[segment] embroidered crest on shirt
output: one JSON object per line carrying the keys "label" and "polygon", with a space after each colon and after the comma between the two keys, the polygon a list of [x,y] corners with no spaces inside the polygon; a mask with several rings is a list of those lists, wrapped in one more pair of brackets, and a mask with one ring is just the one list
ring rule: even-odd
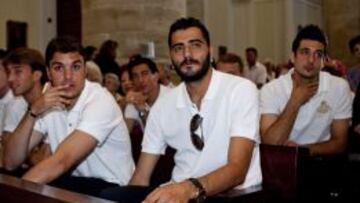
{"label": "embroidered crest on shirt", "polygon": [[330,106],[328,105],[326,101],[322,101],[320,105],[317,109],[317,112],[322,113],[323,113],[323,114],[328,112],[330,110]]}

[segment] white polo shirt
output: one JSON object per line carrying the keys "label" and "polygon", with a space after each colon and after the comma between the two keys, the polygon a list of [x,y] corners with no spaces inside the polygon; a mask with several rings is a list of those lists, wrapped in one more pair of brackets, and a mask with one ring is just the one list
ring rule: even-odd
{"label": "white polo shirt", "polygon": [[7,108],[6,115],[4,122],[4,126],[3,131],[9,132],[13,132],[16,128],[25,114],[27,110],[28,105],[24,98],[20,96],[19,97],[15,97],[15,98],[9,107]]}
{"label": "white polo shirt", "polygon": [[[306,103],[300,108],[292,130],[289,137],[290,140],[302,145],[305,144],[316,143],[326,141],[330,139],[330,127],[333,120],[350,118],[352,111],[352,98],[350,89],[348,83],[342,78],[333,76],[326,72],[320,71],[319,88],[317,93]],[[293,86],[293,82],[291,76],[295,70],[291,69],[287,74],[281,76],[262,87],[261,91],[260,108],[261,114],[274,114],[279,115],[284,109],[290,97]]]}
{"label": "white polo shirt", "polygon": [[[259,156],[259,149],[258,145],[259,141],[258,130],[259,117],[258,102],[258,91],[255,85],[246,79],[226,74],[213,70],[210,84],[202,102],[200,112],[197,108],[196,105],[192,103],[188,94],[184,83],[182,83],[171,91],[164,97],[160,98],[153,106],[149,115],[142,145],[142,151],[153,154],[163,154],[167,145],[172,147],[177,150],[175,157],[175,166],[172,173],[172,180],[176,182],[182,181],[191,177],[199,177],[207,174],[223,166],[227,163],[228,155],[228,150],[231,137],[243,137],[252,140],[256,143],[254,148],[250,165],[244,183],[236,188],[244,188],[261,183],[262,179]],[[202,126],[205,143],[203,150],[199,152],[193,145],[190,136],[190,120],[197,112],[203,117]]]}
{"label": "white polo shirt", "polygon": [[132,157],[130,140],[128,132],[120,109],[113,97],[109,92],[97,83],[86,81],[84,88],[78,100],[73,108],[68,111],[62,110],[58,108],[54,108],[48,111],[40,118],[36,121],[34,129],[49,136],[47,138],[52,152],[54,152],[59,144],[71,133],[75,130],[79,130],[88,134],[99,142],[93,152],[89,155],[77,166],[72,175],[84,177],[93,177],[102,179],[109,182],[116,183],[120,185],[126,185],[130,179],[134,170],[134,163]]}
{"label": "white polo shirt", "polygon": [[[127,104],[125,109],[124,116],[126,119],[132,119],[137,121],[140,125],[142,130],[144,130],[144,125],[142,119],[140,117],[139,112],[134,105],[135,104],[130,103],[128,104]],[[160,84],[160,89],[158,97],[155,102],[161,97],[171,90],[172,88],[165,86]]]}
{"label": "white polo shirt", "polygon": [[256,62],[254,66],[250,67],[249,66],[245,66],[245,70],[244,68],[245,74],[244,72],[245,77],[252,81],[256,84],[264,84],[266,83],[267,75],[266,67],[262,64],[260,62]]}
{"label": "white polo shirt", "polygon": [[10,106],[8,104],[12,102],[15,98],[12,91],[9,89],[5,95],[1,98],[0,99],[0,134],[1,136],[3,131],[5,118],[6,117],[7,108]]}

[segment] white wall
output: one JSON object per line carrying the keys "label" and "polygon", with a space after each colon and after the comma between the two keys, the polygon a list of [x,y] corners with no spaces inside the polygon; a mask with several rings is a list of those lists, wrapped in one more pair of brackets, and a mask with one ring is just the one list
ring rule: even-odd
{"label": "white wall", "polygon": [[[34,48],[39,50],[43,52],[45,47],[49,40],[56,35],[56,0],[2,0],[0,3],[0,48],[6,48],[6,23],[8,20],[24,22],[27,23],[27,43],[28,47]],[[48,18],[52,19],[51,23],[47,22]]]}

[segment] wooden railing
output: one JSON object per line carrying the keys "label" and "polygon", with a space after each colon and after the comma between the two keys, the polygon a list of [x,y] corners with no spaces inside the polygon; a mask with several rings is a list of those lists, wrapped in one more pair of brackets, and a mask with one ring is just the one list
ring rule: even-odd
{"label": "wooden railing", "polygon": [[45,185],[38,184],[27,181],[14,177],[6,175],[0,174],[0,202],[9,203],[18,203],[22,202],[37,203],[63,203],[67,202],[96,203],[110,203],[113,201],[110,201],[90,196],[69,191]]}

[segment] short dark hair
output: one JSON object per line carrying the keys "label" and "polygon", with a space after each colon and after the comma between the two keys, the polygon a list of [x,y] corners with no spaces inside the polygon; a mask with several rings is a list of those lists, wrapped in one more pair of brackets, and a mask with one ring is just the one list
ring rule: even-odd
{"label": "short dark hair", "polygon": [[63,36],[61,37],[55,38],[49,42],[46,49],[45,56],[46,65],[49,66],[50,61],[53,57],[53,55],[57,52],[66,53],[73,52],[77,52],[81,54],[84,58],[84,62],[85,60],[85,59],[82,47],[80,42],[73,37],[69,36]]}
{"label": "short dark hair", "polygon": [[360,35],[358,35],[354,37],[349,41],[349,48],[351,53],[353,54],[354,52],[355,46],[358,44],[360,44]]}
{"label": "short dark hair", "polygon": [[171,42],[173,33],[179,30],[184,30],[192,27],[196,27],[199,28],[202,33],[203,37],[204,37],[207,44],[210,45],[210,40],[209,33],[207,29],[198,19],[191,17],[187,18],[181,18],[177,20],[171,25],[168,36],[168,46],[171,47]]}
{"label": "short dark hair", "polygon": [[243,70],[243,66],[244,68],[243,62],[240,56],[237,55],[232,53],[227,53],[223,55],[218,59],[217,64],[220,63],[237,63],[239,65],[240,71],[241,73]]}
{"label": "short dark hair", "polygon": [[6,56],[7,55],[7,51],[3,49],[0,49],[0,60],[4,59]]}
{"label": "short dark hair", "polygon": [[6,66],[9,64],[26,64],[30,66],[33,72],[36,71],[41,71],[42,75],[41,80],[41,84],[46,84],[44,83],[48,80],[47,77],[45,61],[41,53],[38,51],[34,49],[26,48],[19,48],[13,50],[5,57],[4,64]]}
{"label": "short dark hair", "polygon": [[90,45],[88,46],[87,46],[83,48],[83,52],[85,60],[85,61],[89,61],[93,59],[91,58],[94,53],[97,49],[96,47]]}
{"label": "short dark hair", "polygon": [[151,59],[143,57],[140,55],[136,55],[132,57],[131,57],[128,64],[129,75],[131,79],[133,78],[133,74],[132,71],[134,68],[134,67],[142,64],[146,64],[152,73],[158,73],[158,69],[155,63]]}
{"label": "short dark hair", "polygon": [[301,40],[307,39],[310,40],[314,40],[319,42],[323,44],[324,45],[324,49],[326,52],[327,45],[328,45],[326,37],[324,33],[318,26],[311,24],[310,24],[301,29],[297,34],[292,44],[292,49],[293,53],[296,53],[297,50],[300,45]]}
{"label": "short dark hair", "polygon": [[256,48],[254,47],[248,47],[247,49],[246,47],[246,52],[252,52],[256,55],[254,56],[258,56],[258,52]]}

